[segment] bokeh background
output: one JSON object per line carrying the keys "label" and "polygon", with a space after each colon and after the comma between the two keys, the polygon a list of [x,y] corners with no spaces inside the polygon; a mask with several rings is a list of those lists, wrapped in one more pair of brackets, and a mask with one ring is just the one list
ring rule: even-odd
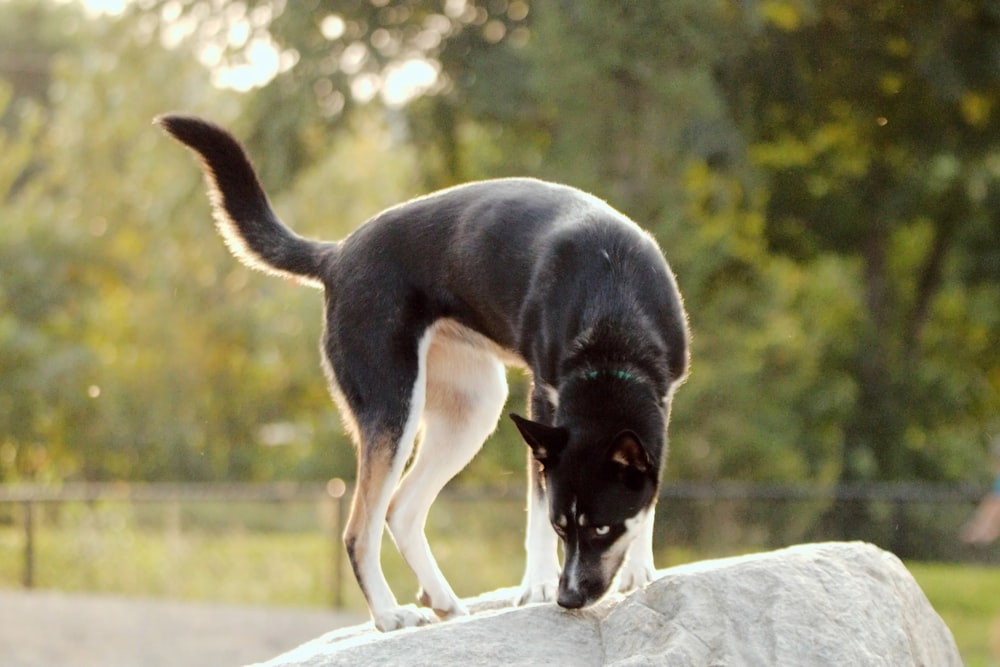
{"label": "bokeh background", "polygon": [[[667,485],[703,484],[671,506],[657,535],[703,554],[717,550],[721,533],[728,552],[807,539],[865,538],[917,560],[997,562],[996,548],[969,551],[956,532],[992,476],[988,445],[1000,424],[1000,3],[988,0],[687,0],[621,3],[595,0],[144,0],[109,2],[2,0],[0,4],[0,484],[59,489],[73,483],[316,483],[354,477],[354,454],[328,397],[318,363],[321,294],[250,272],[231,258],[213,229],[195,161],[150,123],[158,113],[186,110],[222,123],[245,141],[279,213],[299,233],[340,239],[380,209],[415,195],[474,179],[518,175],[564,181],[604,198],[656,234],[685,295],[693,337],[692,375],[675,399]],[[525,452],[511,425],[505,424],[453,486],[468,494],[520,498]],[[93,501],[35,514],[41,528],[129,526],[131,545],[141,541],[141,525],[189,525],[200,511],[169,509],[153,520],[145,509]],[[0,504],[0,568],[16,585],[22,520],[17,504]],[[297,520],[264,518],[256,505],[220,513],[287,527]],[[458,523],[458,534],[495,512],[474,506]],[[511,370],[512,407],[523,406],[526,378]],[[516,500],[510,513],[515,554],[522,511]],[[71,563],[83,553],[53,535]],[[221,520],[208,511],[204,531],[217,534]],[[802,497],[802,489],[833,489],[827,498]],[[152,592],[184,594],[177,582]]]}

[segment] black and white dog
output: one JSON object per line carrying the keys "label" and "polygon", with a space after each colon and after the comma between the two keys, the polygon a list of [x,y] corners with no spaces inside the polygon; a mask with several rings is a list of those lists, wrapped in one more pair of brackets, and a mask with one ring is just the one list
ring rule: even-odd
{"label": "black and white dog", "polygon": [[[424,196],[382,212],[340,242],[307,241],[289,229],[276,217],[241,145],[223,129],[195,117],[168,115],[156,119],[165,130],[199,154],[210,189],[218,229],[234,255],[250,267],[300,280],[325,290],[325,318],[321,353],[330,388],[359,451],[356,487],[344,542],[376,627],[385,631],[467,613],[435,563],[423,530],[429,508],[443,486],[469,462],[495,427],[507,396],[505,364],[524,365],[533,376],[529,419],[511,415],[530,448],[526,569],[518,602],[552,601],[577,609],[601,598],[617,578],[621,591],[644,585],[653,575],[652,528],[672,396],[689,366],[686,315],[672,274],[656,242],[633,222],[598,198],[572,188],[530,179],[507,179],[472,183]],[[380,548],[385,524],[420,585],[419,606],[399,606],[381,571]],[[419,432],[423,437],[405,474]],[[560,572],[557,536],[565,555]]]}

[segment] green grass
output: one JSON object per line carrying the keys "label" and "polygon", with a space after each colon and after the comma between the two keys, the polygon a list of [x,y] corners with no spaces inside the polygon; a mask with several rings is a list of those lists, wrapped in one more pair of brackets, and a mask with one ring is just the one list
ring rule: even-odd
{"label": "green grass", "polygon": [[[96,505],[70,504],[38,514],[34,540],[34,580],[37,588],[241,603],[298,606],[330,606],[337,586],[334,573],[339,566],[342,607],[361,612],[367,610],[352,577],[329,507],[305,503],[288,503],[280,507],[205,504],[183,508],[130,507],[120,503],[101,503]],[[457,593],[463,597],[518,583],[523,566],[521,502],[502,501],[454,502],[433,512],[428,526],[437,560]],[[0,587],[13,588],[21,586],[24,557],[24,534],[21,525],[0,524]],[[405,603],[417,592],[415,579],[387,536],[383,545],[383,564],[389,584]],[[490,516],[490,521],[482,521],[475,515]]]}
{"label": "green grass", "polygon": [[[37,588],[267,605],[330,606],[335,596],[335,565],[339,565],[342,607],[364,613],[364,603],[347,565],[337,533],[335,515],[330,505],[307,503],[224,505],[208,503],[178,506],[79,503],[39,512],[35,534],[35,580]],[[428,532],[441,568],[461,597],[518,584],[523,568],[523,502],[519,500],[439,502],[429,519]],[[1000,667],[1000,567],[907,563],[910,570],[953,633],[967,667]],[[17,588],[22,584],[24,536],[22,526],[9,519],[0,525],[0,588]],[[403,603],[417,590],[415,580],[387,537],[382,556],[386,578]],[[663,567],[728,553],[699,553],[685,548],[670,548],[658,554],[658,564]]]}
{"label": "green grass", "polygon": [[932,605],[952,631],[963,657],[966,667],[995,667],[1000,664],[1000,568],[967,565],[908,563],[907,566],[927,596]]}

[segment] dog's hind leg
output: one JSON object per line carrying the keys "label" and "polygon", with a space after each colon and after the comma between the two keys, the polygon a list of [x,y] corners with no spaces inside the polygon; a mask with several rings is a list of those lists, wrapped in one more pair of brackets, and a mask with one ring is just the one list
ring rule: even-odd
{"label": "dog's hind leg", "polygon": [[445,484],[466,465],[480,449],[483,442],[495,428],[508,392],[503,364],[490,352],[441,335],[430,347],[427,362],[427,387],[423,437],[413,462],[392,500],[388,520],[390,531],[399,550],[416,575],[421,589],[417,599],[441,617],[463,615],[467,612],[441,572],[432,554],[424,532],[425,522],[431,505]]}
{"label": "dog's hind leg", "polygon": [[350,517],[345,531],[344,540],[348,555],[357,580],[367,601],[374,624],[381,632],[428,623],[435,619],[415,608],[400,607],[387,582],[381,569],[380,556],[385,517],[394,481],[400,477],[389,450],[391,446],[387,438],[375,451],[361,452],[359,456],[358,477]]}
{"label": "dog's hind leg", "polygon": [[[351,511],[344,535],[344,541],[355,576],[367,600],[374,625],[380,630],[385,631],[429,623],[437,619],[430,612],[413,606],[400,607],[385,578],[380,563],[381,544],[390,500],[411,453],[423,410],[425,391],[425,358],[431,335],[425,333],[415,352],[416,358],[393,359],[384,353],[379,366],[373,363],[362,366],[368,371],[364,378],[368,393],[352,400],[342,388],[346,383],[343,370],[333,382],[334,394],[345,409],[353,405],[362,407],[352,409],[348,420],[358,440],[358,473]],[[400,383],[411,388],[409,398]],[[389,346],[372,346],[373,349],[386,350]],[[395,379],[391,384],[387,379],[387,374]],[[382,374],[370,370],[377,368]]]}

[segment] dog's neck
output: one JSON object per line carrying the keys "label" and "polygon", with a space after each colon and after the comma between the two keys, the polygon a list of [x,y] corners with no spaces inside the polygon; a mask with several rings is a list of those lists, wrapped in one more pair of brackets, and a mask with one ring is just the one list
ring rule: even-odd
{"label": "dog's neck", "polygon": [[620,368],[614,368],[592,369],[584,369],[580,375],[585,380],[597,380],[601,375],[605,375],[622,380],[638,382],[639,380],[634,373]]}
{"label": "dog's neck", "polygon": [[576,382],[623,381],[627,383],[653,386],[657,395],[664,394],[669,383],[669,370],[662,362],[665,356],[655,338],[641,335],[644,324],[643,317],[626,314],[612,318],[606,317],[597,321],[577,336],[570,347],[571,353],[561,361],[562,384]]}

